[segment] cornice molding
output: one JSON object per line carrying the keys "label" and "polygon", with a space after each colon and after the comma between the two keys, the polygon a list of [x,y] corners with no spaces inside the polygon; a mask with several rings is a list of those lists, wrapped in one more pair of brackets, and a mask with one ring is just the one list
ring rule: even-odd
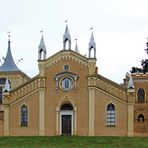
{"label": "cornice molding", "polygon": [[71,60],[76,61],[76,62],[85,66],[88,66],[88,59],[84,56],[80,55],[80,54],[75,52],[71,50],[61,50],[61,51],[48,58],[45,63],[47,65],[44,67],[48,68],[47,67],[54,65],[54,64],[63,60]]}

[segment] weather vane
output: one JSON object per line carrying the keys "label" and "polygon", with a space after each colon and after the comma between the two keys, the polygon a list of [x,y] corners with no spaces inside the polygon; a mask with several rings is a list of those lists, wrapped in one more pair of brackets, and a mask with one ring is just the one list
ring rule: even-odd
{"label": "weather vane", "polygon": [[90,30],[93,30],[93,27],[91,27]]}
{"label": "weather vane", "polygon": [[7,33],[9,38],[10,38],[10,36],[11,32],[9,30]]}
{"label": "weather vane", "polygon": [[43,29],[39,32],[42,34],[43,34]]}
{"label": "weather vane", "polygon": [[68,23],[68,19],[66,19],[65,21],[66,25]]}
{"label": "weather vane", "polygon": [[21,59],[23,58],[19,59],[16,63],[16,65],[24,59]]}

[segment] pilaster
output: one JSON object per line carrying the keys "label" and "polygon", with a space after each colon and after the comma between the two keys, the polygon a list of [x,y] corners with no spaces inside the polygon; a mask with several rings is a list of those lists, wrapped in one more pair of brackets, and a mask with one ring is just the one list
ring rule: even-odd
{"label": "pilaster", "polygon": [[93,88],[89,88],[89,130],[88,135],[90,136],[94,136],[94,105],[95,93],[95,89]]}
{"label": "pilaster", "polygon": [[127,105],[128,109],[128,131],[127,136],[129,137],[133,137],[134,135],[134,108],[135,94],[135,90],[133,89],[129,89],[127,90],[128,98],[128,107]]}
{"label": "pilaster", "polygon": [[57,136],[60,135],[59,126],[59,115],[60,117],[59,112],[59,107],[56,107],[56,134]]}
{"label": "pilaster", "polygon": [[74,110],[74,135],[77,135],[77,107],[75,105]]}
{"label": "pilaster", "polygon": [[42,87],[39,91],[39,136],[44,136],[45,134],[45,89],[43,88]]}
{"label": "pilaster", "polygon": [[9,106],[8,105],[4,105],[4,136],[9,136]]}

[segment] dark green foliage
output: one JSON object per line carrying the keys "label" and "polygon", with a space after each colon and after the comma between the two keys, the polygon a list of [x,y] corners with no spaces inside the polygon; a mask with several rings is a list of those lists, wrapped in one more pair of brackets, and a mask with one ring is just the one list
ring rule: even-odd
{"label": "dark green foliage", "polygon": [[[134,67],[133,66],[130,72],[133,73],[144,73],[144,74],[148,72],[148,59],[143,60],[142,58],[141,64],[142,68]],[[145,50],[148,55],[148,43],[146,43],[147,45],[147,49],[145,49]]]}
{"label": "dark green foliage", "polygon": [[70,136],[60,136],[56,137],[57,136],[53,137],[0,137],[0,148],[136,148],[148,147],[148,137],[142,138],[135,137],[131,138],[127,137],[88,137]]}
{"label": "dark green foliage", "polygon": [[142,68],[134,67],[131,68],[133,69],[129,72],[134,73],[142,73],[143,72]]}
{"label": "dark green foliage", "polygon": [[148,72],[148,59],[144,59],[146,60],[142,60],[141,63],[142,68],[143,72],[144,73]]}

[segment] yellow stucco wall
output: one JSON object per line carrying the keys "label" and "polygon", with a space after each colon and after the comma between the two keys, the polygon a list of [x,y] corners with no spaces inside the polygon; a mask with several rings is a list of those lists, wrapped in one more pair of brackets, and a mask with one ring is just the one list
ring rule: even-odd
{"label": "yellow stucco wall", "polygon": [[[60,107],[61,106],[63,102],[68,101],[71,103],[73,102],[75,104],[71,104],[76,106],[78,111],[77,114],[77,134],[80,135],[87,135],[88,133],[88,97],[87,82],[88,68],[85,66],[74,61],[70,60],[64,60],[54,64],[54,65],[46,69],[45,75],[46,77],[46,93],[45,98],[46,96],[45,103],[45,127],[46,135],[55,135],[56,133],[56,107]],[[55,75],[56,75],[64,71],[63,67],[65,64],[69,65],[69,72],[71,72],[79,76],[79,77],[76,83],[76,89],[74,88],[71,90],[67,92],[65,92],[59,88],[56,91],[56,86]],[[83,127],[83,128],[80,127],[84,126]]]}
{"label": "yellow stucco wall", "polygon": [[[123,102],[122,102],[116,98],[115,98],[97,90],[96,89],[95,100],[95,135],[104,136],[127,136],[127,103]],[[115,125],[116,126],[112,127],[107,126],[107,105],[111,103],[114,104],[115,108]]]}
{"label": "yellow stucco wall", "polygon": [[[39,100],[38,93],[35,93],[30,96],[26,98],[22,99],[22,100],[10,105],[10,124],[9,122],[10,128],[10,135],[12,136],[16,135],[14,136],[23,136],[27,135],[29,136],[34,135],[38,135],[39,119],[39,109],[38,111],[39,105]],[[28,115],[29,123],[28,127],[21,127],[20,122],[20,108],[24,103],[28,108]]]}

